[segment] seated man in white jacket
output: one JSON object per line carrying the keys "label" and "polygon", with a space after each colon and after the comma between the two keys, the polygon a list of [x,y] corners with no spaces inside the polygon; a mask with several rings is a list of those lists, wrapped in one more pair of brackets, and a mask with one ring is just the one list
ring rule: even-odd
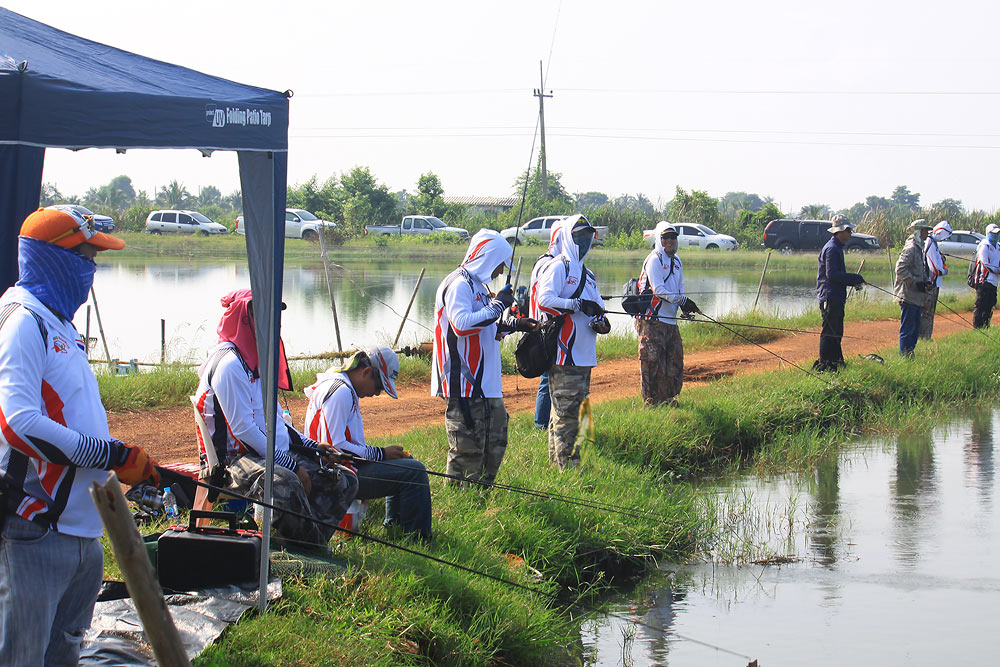
{"label": "seated man in white jacket", "polygon": [[339,451],[357,457],[349,464],[356,469],[359,484],[357,496],[358,501],[386,497],[385,526],[397,525],[406,533],[413,533],[425,540],[431,539],[431,500],[427,473],[423,464],[409,456],[400,446],[374,447],[367,445],[359,399],[378,395],[383,391],[393,399],[398,398],[395,383],[399,370],[399,362],[395,353],[389,348],[374,348],[366,352],[358,351],[341,367],[333,367],[324,373],[318,373],[316,383],[304,390],[309,400],[305,420],[305,432],[311,439],[329,443]]}
{"label": "seated man in white jacket", "polygon": [[583,265],[583,260],[589,251],[597,232],[583,215],[574,215],[561,222],[558,232],[561,242],[549,247],[557,249],[557,254],[541,256],[533,269],[530,289],[531,315],[539,320],[561,318],[555,361],[548,372],[552,408],[548,429],[549,459],[562,470],[580,465],[580,452],[576,445],[580,406],[589,394],[591,369],[597,365],[596,350],[596,336],[610,332],[610,324],[605,315],[604,303],[598,290],[595,275]]}
{"label": "seated man in white jacket", "polygon": [[[196,405],[210,433],[211,442],[204,442],[200,430],[198,434],[202,465],[207,466],[206,448],[211,446],[229,475],[228,488],[256,499],[263,497],[267,440],[250,289],[242,289],[227,294],[221,301],[226,310],[218,327],[220,343],[211,352],[199,371],[200,379],[196,394]],[[316,521],[278,511],[273,516],[273,528],[292,545],[325,547],[356,494],[358,482],[353,472],[336,464],[339,454],[334,448],[307,438],[290,426],[279,422],[275,431],[273,498],[276,507],[313,517]],[[279,362],[279,388],[291,389],[291,381],[282,346]]]}

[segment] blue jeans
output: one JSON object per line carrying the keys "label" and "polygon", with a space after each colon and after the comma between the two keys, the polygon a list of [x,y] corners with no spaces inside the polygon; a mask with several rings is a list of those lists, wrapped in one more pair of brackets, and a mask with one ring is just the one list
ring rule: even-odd
{"label": "blue jeans", "polygon": [[0,544],[0,665],[77,665],[83,636],[90,625],[92,614],[103,576],[103,549],[98,539],[76,537],[59,533],[14,515],[8,515]]}
{"label": "blue jeans", "polygon": [[356,464],[359,489],[356,497],[359,501],[386,497],[386,525],[397,524],[407,533],[416,532],[421,538],[430,539],[432,535],[431,526],[431,499],[428,478],[425,467],[419,460],[404,458],[381,462],[366,462]]}
{"label": "blue jeans", "polygon": [[551,397],[549,391],[549,382],[548,373],[545,373],[540,376],[540,383],[536,398],[536,403],[534,421],[535,426],[540,429],[547,429],[550,416],[551,406]]}
{"label": "blue jeans", "polygon": [[922,307],[907,303],[900,303],[901,319],[899,333],[899,346],[900,356],[912,356],[917,340],[919,331]]}

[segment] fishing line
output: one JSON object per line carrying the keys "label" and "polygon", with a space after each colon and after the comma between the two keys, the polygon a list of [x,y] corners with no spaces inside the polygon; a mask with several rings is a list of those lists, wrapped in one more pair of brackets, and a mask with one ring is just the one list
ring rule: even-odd
{"label": "fishing line", "polygon": [[[332,522],[321,520],[303,513],[278,507],[236,492],[201,481],[188,479],[195,485],[289,515],[308,520],[316,524],[331,527],[340,532],[369,541],[444,565],[503,584],[541,596],[561,604],[566,603],[558,594],[545,591],[508,579],[450,561],[376,537],[372,535],[346,528]],[[587,611],[635,624],[662,634],[669,633],[681,639],[751,661],[750,656],[660,627],[630,618],[620,613],[601,609],[578,600],[567,604],[580,607]],[[327,544],[319,544],[283,538],[285,541],[315,548],[328,548]]]}

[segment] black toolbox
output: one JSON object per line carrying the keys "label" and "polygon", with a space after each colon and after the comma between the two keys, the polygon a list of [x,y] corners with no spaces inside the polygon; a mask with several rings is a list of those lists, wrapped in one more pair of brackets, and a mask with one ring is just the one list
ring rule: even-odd
{"label": "black toolbox", "polygon": [[[262,541],[261,533],[255,530],[243,530],[238,528],[239,518],[235,513],[191,510],[188,527],[172,526],[158,538],[156,566],[159,582],[162,587],[177,591],[193,590],[249,582],[258,580]],[[227,520],[230,527],[206,526],[198,527],[195,522],[201,517]]]}

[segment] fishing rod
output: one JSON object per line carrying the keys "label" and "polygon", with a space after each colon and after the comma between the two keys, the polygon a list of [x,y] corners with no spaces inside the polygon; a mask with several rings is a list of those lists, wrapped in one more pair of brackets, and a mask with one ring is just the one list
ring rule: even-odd
{"label": "fishing rod", "polygon": [[[939,299],[938,299],[936,304],[942,305],[946,308],[972,329],[978,332],[992,342],[997,343],[996,339],[988,334],[986,332],[983,328],[979,328],[977,327],[966,319],[961,314]],[[871,286],[895,298],[893,293],[875,285],[869,285]]]}
{"label": "fishing rod", "polygon": [[530,151],[528,165],[525,174],[525,180],[522,192],[521,201],[515,228],[515,232],[511,262],[507,275],[506,284],[511,285],[511,278],[514,266],[514,261],[519,245],[519,233],[526,199],[526,195],[530,178],[530,168],[532,163],[535,146],[538,134],[538,121],[536,118],[536,126]]}
{"label": "fishing rod", "polygon": [[[340,532],[443,565],[499,583],[535,594],[561,604],[566,602],[559,594],[546,591],[444,559],[382,539],[366,533],[346,528],[330,521],[321,520],[307,514],[283,508],[243,494],[198,480],[186,479],[200,487],[289,515],[304,519]],[[568,605],[580,607],[590,613],[594,613],[636,624],[659,633],[664,633],[667,629],[630,618],[621,613],[605,610],[578,600]],[[750,656],[715,645],[708,642],[671,631],[671,633],[680,639],[711,648],[715,650],[748,660],[748,665],[753,663]],[[292,539],[284,538],[286,542],[317,548],[324,548],[328,545]],[[155,466],[158,471],[175,472]]]}
{"label": "fishing rod", "polygon": [[[615,513],[639,519],[654,518],[668,521],[670,517],[650,511],[597,501],[591,501],[570,495],[493,482],[486,482],[479,480],[425,469],[426,474],[467,483],[478,485],[485,488],[496,488],[548,500],[554,500],[591,509]],[[412,470],[411,467],[385,460],[375,461],[369,460],[347,452],[341,451],[341,458],[347,460],[350,464],[374,463]],[[399,482],[420,486],[424,485],[418,482]],[[368,479],[379,479],[362,475],[358,472],[358,477]],[[306,447],[310,454],[317,450]]]}
{"label": "fishing rod", "polygon": [[[689,322],[707,324],[713,323],[723,325],[776,331],[799,334],[824,335],[821,331],[808,330],[770,326],[718,320],[709,321],[705,320],[698,320],[678,315],[678,319],[683,319]],[[860,340],[870,342],[878,342],[873,339],[864,337],[856,336],[843,335],[836,338],[846,338]],[[605,310],[606,314],[626,315],[636,317],[635,314],[622,311]],[[700,314],[705,315],[700,310]]]}
{"label": "fishing rod", "polygon": [[952,258],[963,260],[971,263],[975,261],[975,258],[970,258],[962,256],[949,254],[945,253],[941,253],[942,256]]}

